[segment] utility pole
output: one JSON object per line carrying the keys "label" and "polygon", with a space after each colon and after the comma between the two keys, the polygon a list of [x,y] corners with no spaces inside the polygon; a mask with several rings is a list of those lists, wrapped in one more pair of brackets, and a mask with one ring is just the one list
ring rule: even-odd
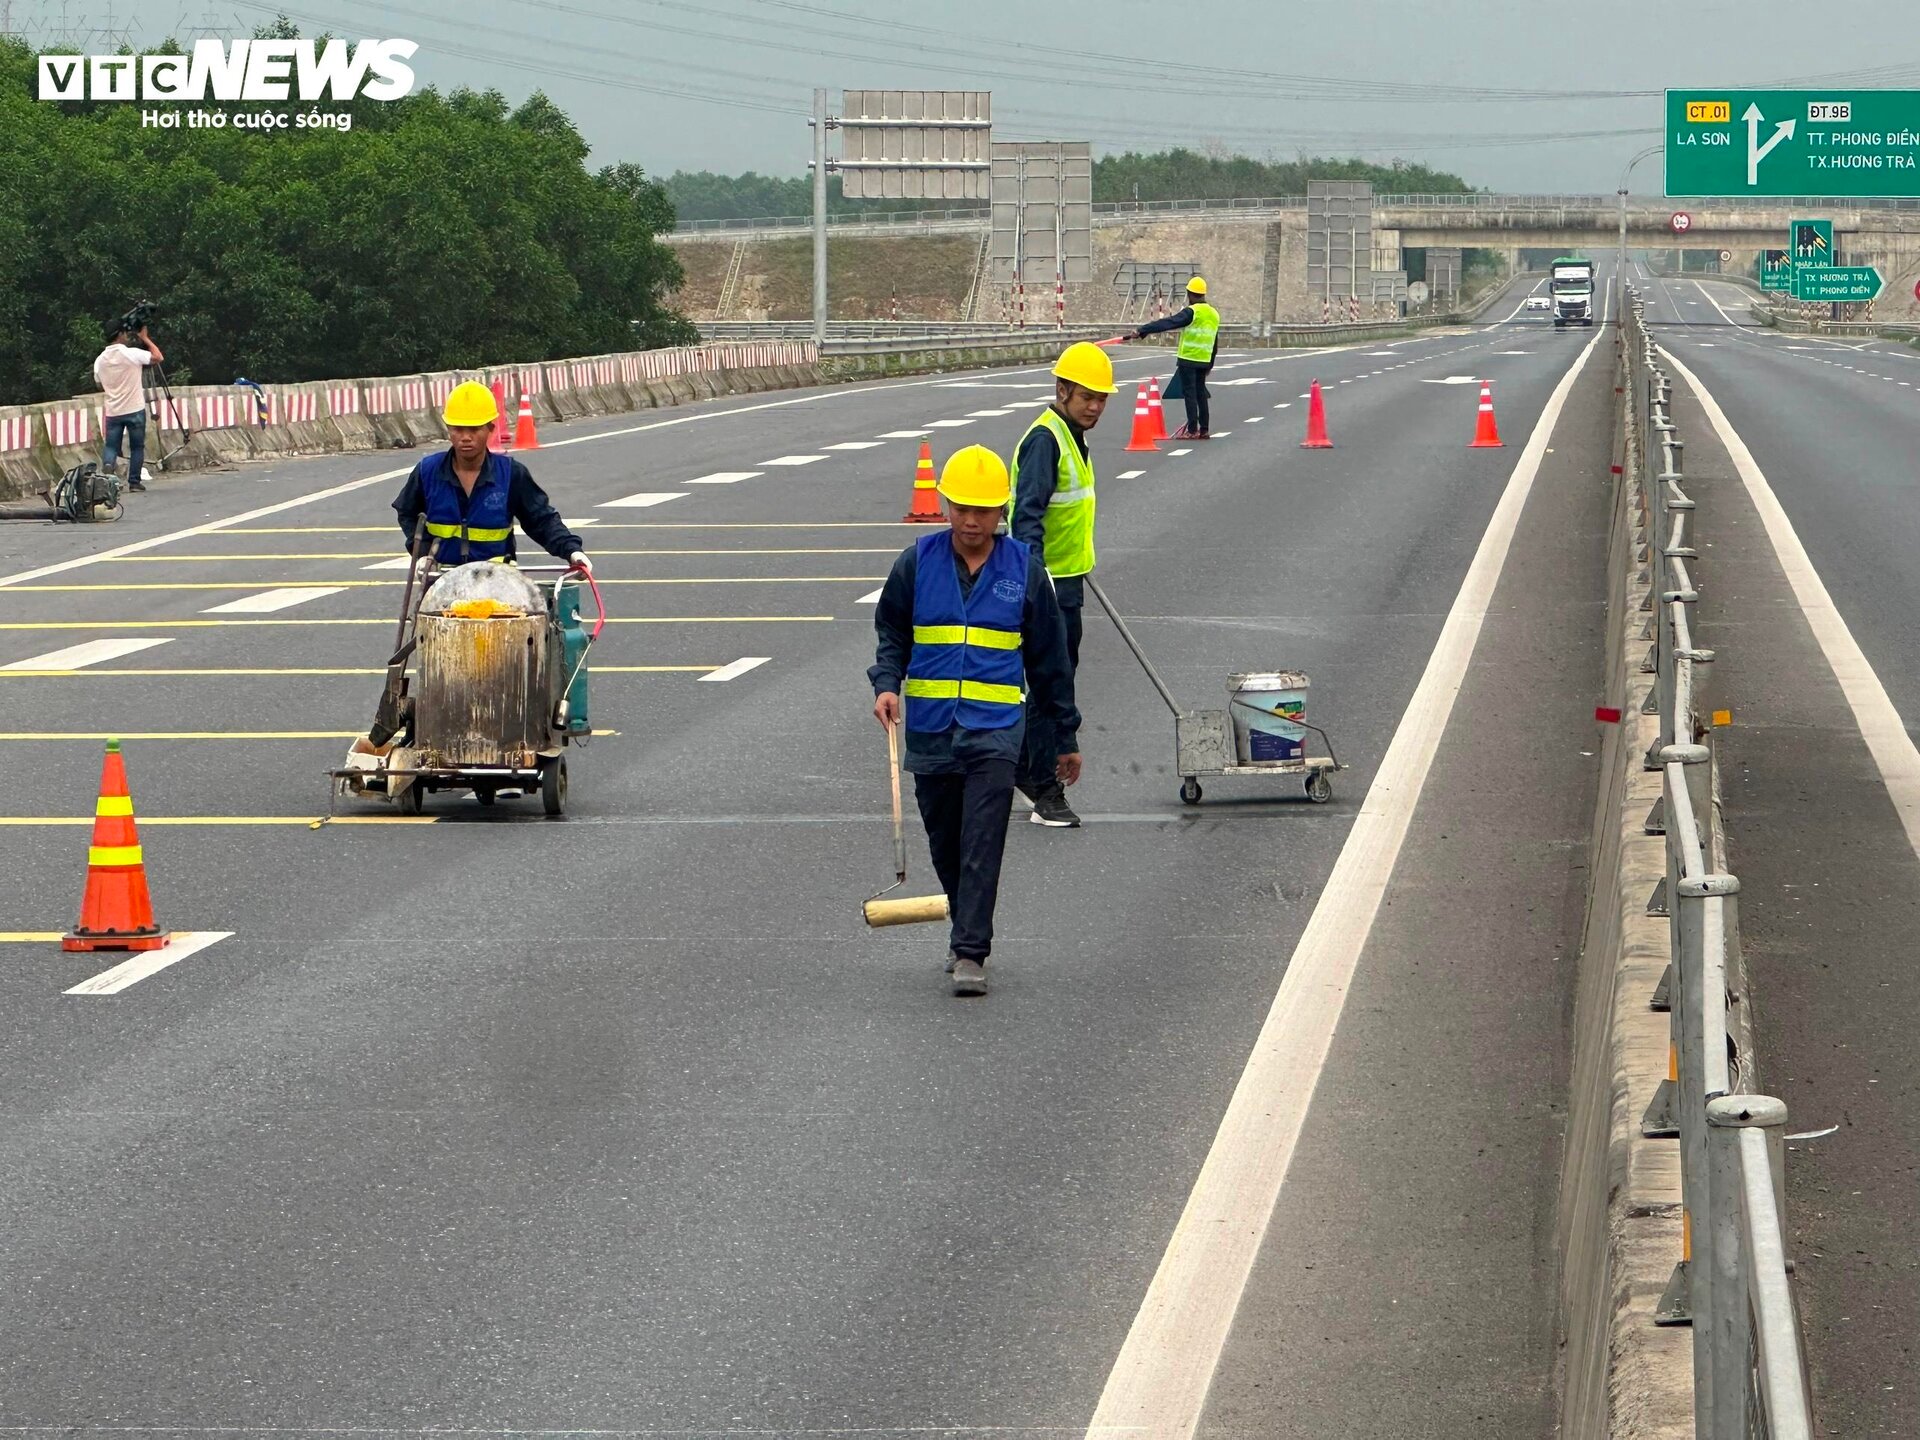
{"label": "utility pole", "polygon": [[827,337],[827,132],[829,125],[826,88],[816,88],[813,93],[813,162],[813,283],[812,298],[813,332],[816,343],[824,344]]}

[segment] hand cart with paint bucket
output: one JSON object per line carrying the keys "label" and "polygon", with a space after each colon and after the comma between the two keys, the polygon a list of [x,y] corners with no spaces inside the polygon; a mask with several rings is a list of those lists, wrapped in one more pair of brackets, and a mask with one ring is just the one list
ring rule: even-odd
{"label": "hand cart with paint bucket", "polygon": [[[1284,671],[1239,673],[1228,677],[1228,710],[1183,710],[1099,584],[1089,574],[1086,583],[1174,716],[1176,729],[1176,770],[1182,776],[1181,800],[1196,805],[1202,798],[1200,775],[1301,775],[1307,800],[1324,804],[1332,798],[1331,773],[1346,768],[1336,757],[1328,735],[1305,719],[1305,693],[1311,683],[1304,673]],[[1307,754],[1307,734],[1317,735],[1327,751],[1324,756]]]}
{"label": "hand cart with paint bucket", "polygon": [[[343,767],[332,770],[332,797],[382,795],[411,814],[420,814],[428,791],[468,789],[483,806],[504,794],[539,795],[547,816],[563,814],[568,786],[566,747],[586,744],[592,735],[587,702],[587,654],[606,619],[592,574],[563,565],[525,567],[480,561],[443,570],[416,545],[388,674],[372,736],[354,743]],[[582,591],[592,593],[597,610],[590,623],[579,614]],[[413,600],[416,578],[422,589],[417,606]]]}

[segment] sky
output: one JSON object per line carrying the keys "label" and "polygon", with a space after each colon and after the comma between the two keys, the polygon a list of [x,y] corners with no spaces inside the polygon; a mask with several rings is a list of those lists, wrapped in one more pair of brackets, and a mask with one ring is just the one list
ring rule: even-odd
{"label": "sky", "polygon": [[[996,139],[1092,140],[1096,154],[1180,146],[1287,160],[1308,153],[1424,163],[1459,174],[1473,186],[1508,192],[1612,193],[1635,153],[1660,139],[1662,88],[1812,81],[1920,88],[1915,0],[1606,0],[1563,6],[1528,0],[1187,0],[914,0],[341,0],[0,0],[0,19],[44,50],[89,28],[149,45],[169,34],[238,37],[283,12],[309,34],[414,39],[420,83],[499,89],[515,102],[540,88],[570,114],[593,148],[593,164],[633,161],[660,176],[678,169],[802,175],[809,155],[810,90],[913,88],[991,91]],[[1661,190],[1657,156],[1632,172],[1637,194]]]}

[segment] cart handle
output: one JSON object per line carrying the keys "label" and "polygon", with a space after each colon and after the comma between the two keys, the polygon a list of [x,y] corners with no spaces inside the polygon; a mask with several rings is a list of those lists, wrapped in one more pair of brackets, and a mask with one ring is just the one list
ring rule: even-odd
{"label": "cart handle", "polygon": [[606,621],[606,614],[603,601],[591,571],[578,567],[568,567],[567,574],[560,583],[564,583],[565,578],[577,576],[583,580],[592,594],[596,604],[597,613],[595,623],[589,637],[590,641],[597,641]]}
{"label": "cart handle", "polygon": [[1127,625],[1115,609],[1102,588],[1089,573],[1085,578],[1085,584],[1094,594],[1115,625],[1124,641],[1139,662],[1147,676],[1177,719],[1183,713],[1177,701],[1135,639]]}
{"label": "cart handle", "polygon": [[[1327,733],[1307,720],[1303,714],[1298,716],[1290,715],[1272,717],[1312,732],[1321,738],[1327,749],[1328,758],[1334,762],[1336,768],[1346,768],[1340,764]],[[1235,696],[1229,696],[1229,707],[1237,706],[1257,714],[1273,714]]]}

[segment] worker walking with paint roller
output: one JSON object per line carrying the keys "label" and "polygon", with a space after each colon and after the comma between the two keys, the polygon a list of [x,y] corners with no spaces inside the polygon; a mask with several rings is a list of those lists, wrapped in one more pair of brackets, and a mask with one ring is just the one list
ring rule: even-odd
{"label": "worker walking with paint roller", "polygon": [[[1042,553],[1063,618],[1069,672],[1076,672],[1082,631],[1084,579],[1094,569],[1095,480],[1086,433],[1096,426],[1115,387],[1111,358],[1099,346],[1084,341],[1067,347],[1054,366],[1055,401],[1038,415],[1015,448],[1013,466],[1017,476],[1008,524],[1012,536]],[[1026,744],[1016,782],[1033,803],[1031,822],[1052,827],[1078,827],[1080,819],[1070,806],[1053,767],[1057,746],[1044,712],[1029,716]]]}
{"label": "worker walking with paint roller", "polygon": [[1195,275],[1187,284],[1187,306],[1169,317],[1140,326],[1134,333],[1136,339],[1175,329],[1183,330],[1176,354],[1176,375],[1186,409],[1186,425],[1171,438],[1201,440],[1210,439],[1210,398],[1205,381],[1214,364],[1220,316],[1217,310],[1206,302],[1207,287],[1204,279]]}
{"label": "worker walking with paint roller", "polygon": [[955,995],[983,995],[1015,773],[1030,719],[1045,717],[1057,782],[1072,786],[1080,776],[1079,725],[1065,630],[1054,591],[1038,554],[1024,542],[996,532],[1012,496],[1007,467],[991,450],[970,445],[948,460],[937,487],[945,501],[950,528],[924,537],[903,552],[892,567],[876,608],[877,659],[868,672],[876,698],[872,713],[884,727],[904,726],[906,755],[931,854],[952,915],[949,968]]}

